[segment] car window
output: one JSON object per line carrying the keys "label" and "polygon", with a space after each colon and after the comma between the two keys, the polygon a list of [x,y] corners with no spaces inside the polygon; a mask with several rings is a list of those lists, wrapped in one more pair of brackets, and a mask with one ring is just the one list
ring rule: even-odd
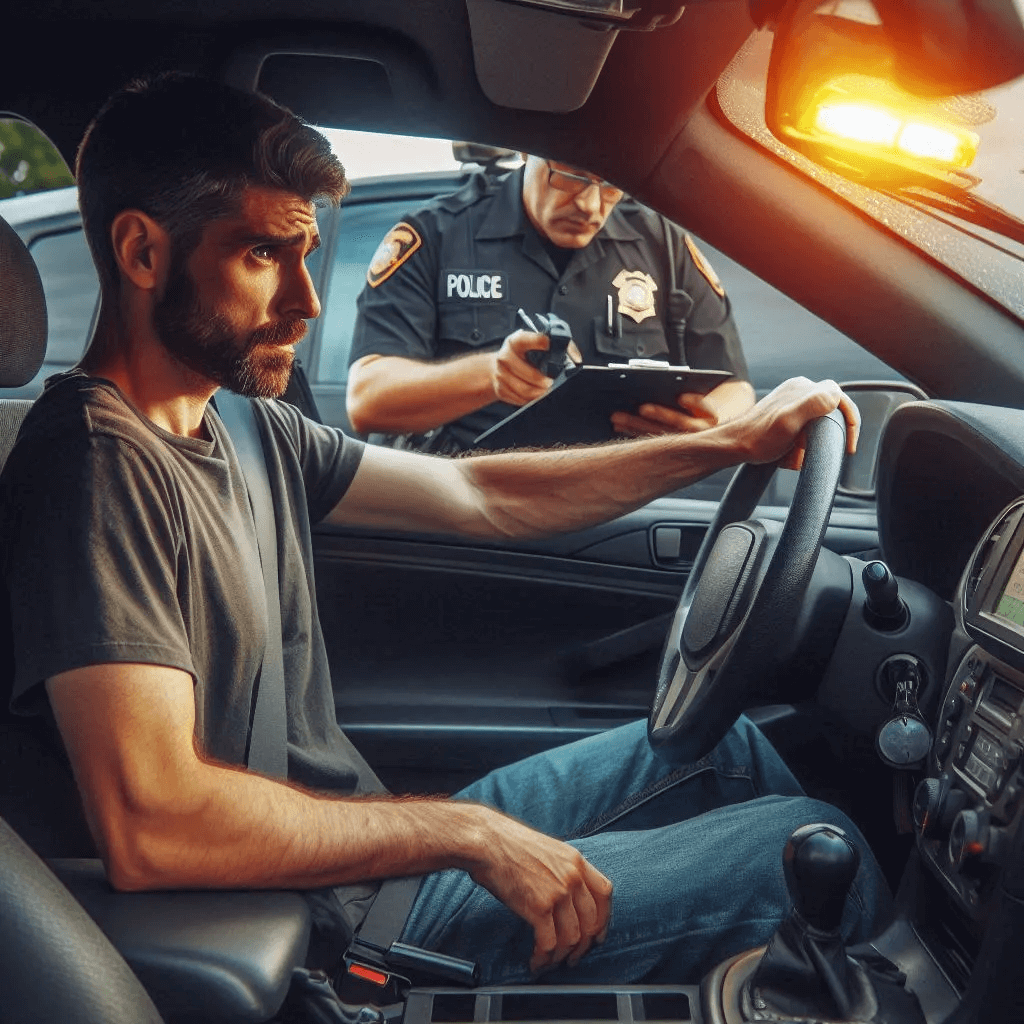
{"label": "car window", "polygon": [[44,374],[71,367],[79,359],[85,346],[98,295],[98,279],[83,232],[79,229],[39,236],[30,243],[29,249],[40,271],[47,305],[48,321],[48,341]]}
{"label": "car window", "polygon": [[66,187],[73,184],[73,177],[59,152],[41,131],[29,123],[14,119],[0,119],[0,199],[30,194],[35,192]]}
{"label": "car window", "polygon": [[[360,132],[326,131],[339,157],[349,170],[355,189],[337,215],[334,240],[325,253],[331,264],[324,269],[321,286],[322,315],[317,328],[316,350],[308,365],[313,391],[325,420],[350,432],[344,401],[357,299],[365,284],[367,267],[381,240],[397,221],[426,202],[428,195],[410,199],[411,172],[457,170],[461,165],[451,159],[451,143],[430,139],[414,139]],[[850,338],[699,238],[696,242],[722,281],[731,301],[753,385],[759,397],[790,377],[801,375],[843,381],[904,380],[898,373]],[[716,474],[686,490],[687,497],[718,500],[731,474]],[[770,500],[787,504],[793,482],[780,473]],[[451,192],[459,185],[453,174],[442,191]],[[367,180],[372,181],[372,195],[364,191]]]}
{"label": "car window", "polygon": [[[314,384],[335,388],[346,384],[356,300],[365,283],[366,268],[382,237],[401,217],[427,200],[393,199],[387,192],[390,179],[392,195],[402,193],[409,173],[425,171],[457,171],[462,166],[454,158],[451,141],[322,128],[355,184],[370,176],[376,181],[378,199],[343,204],[331,261],[322,288],[323,315],[319,331],[319,352],[312,374]],[[899,374],[830,325],[717,250],[698,239],[701,248],[721,278],[729,294],[755,389],[762,395],[793,375],[842,380],[903,380]]]}

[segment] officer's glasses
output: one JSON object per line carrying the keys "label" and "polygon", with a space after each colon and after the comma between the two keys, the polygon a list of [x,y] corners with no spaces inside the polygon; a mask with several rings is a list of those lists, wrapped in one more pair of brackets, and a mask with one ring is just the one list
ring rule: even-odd
{"label": "officer's glasses", "polygon": [[602,200],[607,202],[620,200],[624,194],[623,190],[602,179],[597,179],[557,167],[548,161],[549,174],[548,179],[549,185],[558,190],[573,196],[577,196],[594,186],[598,186]]}

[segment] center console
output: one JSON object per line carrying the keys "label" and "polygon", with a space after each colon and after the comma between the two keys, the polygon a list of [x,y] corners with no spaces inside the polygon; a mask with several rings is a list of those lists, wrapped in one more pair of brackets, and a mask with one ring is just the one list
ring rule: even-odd
{"label": "center console", "polygon": [[987,532],[974,554],[963,584],[960,613],[965,633],[974,642],[962,656],[951,677],[941,707],[929,774],[915,793],[914,817],[918,828],[920,852],[959,909],[971,920],[983,919],[1007,861],[1020,822],[1024,782],[1024,501],[1013,504]]}
{"label": "center console", "polygon": [[916,787],[913,812],[922,869],[912,910],[913,926],[962,999],[954,1020],[1024,1020],[1024,987],[1019,984],[1016,948],[1024,921],[1024,588],[1024,503],[1022,499],[1008,507],[986,532],[973,554],[959,586],[957,615],[962,637],[939,709],[927,776]]}

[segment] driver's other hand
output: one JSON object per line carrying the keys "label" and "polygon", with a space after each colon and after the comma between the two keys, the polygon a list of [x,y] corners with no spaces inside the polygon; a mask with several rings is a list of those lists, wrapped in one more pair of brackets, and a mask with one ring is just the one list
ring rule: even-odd
{"label": "driver's other hand", "polygon": [[496,399],[519,407],[544,395],[551,386],[552,380],[526,360],[526,353],[531,350],[545,350],[550,346],[547,335],[518,330],[506,338],[501,347],[495,352],[491,370],[491,384]]}
{"label": "driver's other hand", "polygon": [[606,934],[611,911],[612,883],[572,846],[539,832],[508,816],[494,812],[488,818],[478,856],[468,869],[472,879],[487,889],[534,929],[535,943],[529,966],[532,973],[537,975],[565,961],[572,967],[584,956],[594,942],[602,942]]}
{"label": "driver's other hand", "polygon": [[860,415],[856,406],[835,381],[827,380],[815,383],[803,376],[785,381],[759,402],[748,412],[726,425],[724,429],[738,432],[737,442],[745,453],[744,461],[755,463],[778,462],[783,468],[798,469],[802,466],[805,448],[805,428],[812,421],[838,408],[845,418],[847,427],[847,453],[855,452],[860,429]]}

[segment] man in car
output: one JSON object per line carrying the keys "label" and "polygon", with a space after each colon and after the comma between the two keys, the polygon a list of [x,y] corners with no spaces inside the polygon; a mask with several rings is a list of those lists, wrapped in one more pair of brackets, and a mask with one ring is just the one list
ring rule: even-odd
{"label": "man in car", "polygon": [[574,361],[599,366],[638,358],[729,371],[735,376],[706,395],[680,394],[676,409],[652,404],[612,414],[614,431],[633,436],[705,429],[749,409],[754,399],[728,297],[713,269],[688,234],[605,181],[564,163],[527,156],[524,167],[497,179],[478,173],[458,193],[437,198],[390,230],[372,260],[357,306],[347,393],[348,416],[358,432],[401,436],[402,445],[446,454],[473,448],[475,438],[523,405],[544,395],[553,381],[527,359],[531,350],[548,348],[548,337],[525,327],[516,315],[553,312],[568,323],[574,340]]}
{"label": "man in car", "polygon": [[[806,422],[841,407],[854,445],[860,419],[835,384],[794,380],[723,426],[603,447],[453,460],[364,445],[271,399],[286,387],[296,343],[320,307],[304,261],[319,242],[314,198],[339,201],[348,185],[324,138],[266,99],[198,79],[174,76],[126,87],[109,100],[86,134],[76,163],[84,223],[101,282],[103,310],[82,365],[52,379],[30,412],[0,480],[0,562],[11,603],[16,666],[12,702],[16,710],[51,710],[81,790],[86,816],[112,885],[122,890],[291,887],[308,892],[320,932],[344,946],[383,877],[425,875],[403,933],[403,941],[479,961],[485,981],[514,983],[549,969],[574,980],[692,979],[726,954],[763,942],[788,909],[780,853],[791,829],[821,819],[845,828],[860,844],[863,860],[847,910],[847,934],[864,939],[886,911],[886,886],[858,831],[839,811],[807,798],[768,742],[743,718],[709,757],[693,765],[671,764],[652,753],[642,722],[500,769],[453,799],[391,797],[338,727],[313,582],[310,525],[318,520],[499,538],[579,529],[625,512],[704,474],[745,460],[799,462]],[[267,467],[275,503],[288,724],[287,781],[245,770],[254,692],[267,636],[265,593],[248,494],[232,444],[209,401],[221,386],[249,395],[272,446]]]}

